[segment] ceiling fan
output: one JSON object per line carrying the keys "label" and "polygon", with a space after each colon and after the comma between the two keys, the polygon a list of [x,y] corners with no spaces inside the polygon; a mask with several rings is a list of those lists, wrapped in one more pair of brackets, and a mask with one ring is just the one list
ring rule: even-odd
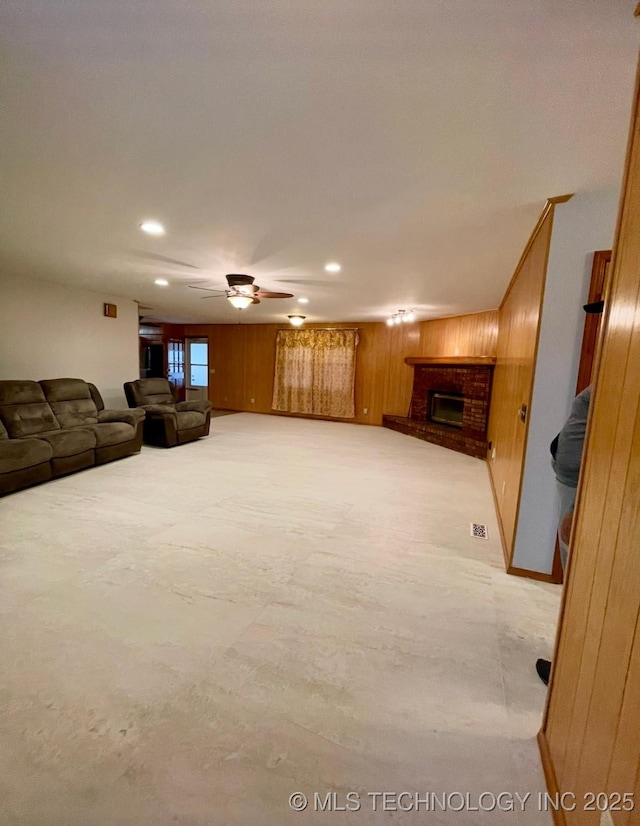
{"label": "ceiling fan", "polygon": [[260,299],[287,298],[293,298],[293,293],[263,291],[258,285],[254,285],[254,277],[246,274],[226,274],[228,289],[224,290],[217,290],[196,285],[187,285],[191,288],[206,291],[215,294],[201,298],[215,298],[226,297],[233,306],[238,309],[244,309],[250,305],[260,303]]}

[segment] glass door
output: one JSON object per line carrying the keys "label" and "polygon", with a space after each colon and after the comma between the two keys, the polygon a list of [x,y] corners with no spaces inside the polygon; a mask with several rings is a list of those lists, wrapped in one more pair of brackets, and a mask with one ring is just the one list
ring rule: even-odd
{"label": "glass door", "polygon": [[186,350],[187,356],[186,374],[188,379],[186,387],[186,401],[205,400],[208,398],[208,339],[187,339],[187,346]]}

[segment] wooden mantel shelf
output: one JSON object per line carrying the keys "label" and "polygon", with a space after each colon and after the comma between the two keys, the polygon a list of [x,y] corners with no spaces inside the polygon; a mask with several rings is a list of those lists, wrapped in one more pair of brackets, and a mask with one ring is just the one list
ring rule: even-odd
{"label": "wooden mantel shelf", "polygon": [[449,357],[406,357],[404,360],[406,364],[414,366],[417,365],[442,365],[465,366],[477,366],[481,365],[488,366],[493,366],[496,362],[496,357],[492,356],[451,356]]}

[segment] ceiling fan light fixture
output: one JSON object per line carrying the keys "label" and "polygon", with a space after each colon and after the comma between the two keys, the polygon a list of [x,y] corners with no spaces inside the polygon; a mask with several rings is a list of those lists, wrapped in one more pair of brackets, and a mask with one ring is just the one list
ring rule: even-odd
{"label": "ceiling fan light fixture", "polygon": [[293,326],[298,327],[304,323],[306,316],[294,314],[296,315],[288,315],[288,319]]}
{"label": "ceiling fan light fixture", "polygon": [[234,308],[242,310],[246,308],[253,303],[253,297],[249,295],[241,294],[237,294],[228,296],[226,296]]}

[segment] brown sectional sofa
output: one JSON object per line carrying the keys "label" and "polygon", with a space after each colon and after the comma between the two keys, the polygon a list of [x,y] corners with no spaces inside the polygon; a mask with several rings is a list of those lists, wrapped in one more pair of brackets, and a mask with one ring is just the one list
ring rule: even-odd
{"label": "brown sectional sofa", "polygon": [[0,381],[0,496],[43,481],[139,452],[141,448],[142,433],[145,411],[136,409],[106,411],[97,387],[79,379],[63,379],[41,381],[13,380]]}

